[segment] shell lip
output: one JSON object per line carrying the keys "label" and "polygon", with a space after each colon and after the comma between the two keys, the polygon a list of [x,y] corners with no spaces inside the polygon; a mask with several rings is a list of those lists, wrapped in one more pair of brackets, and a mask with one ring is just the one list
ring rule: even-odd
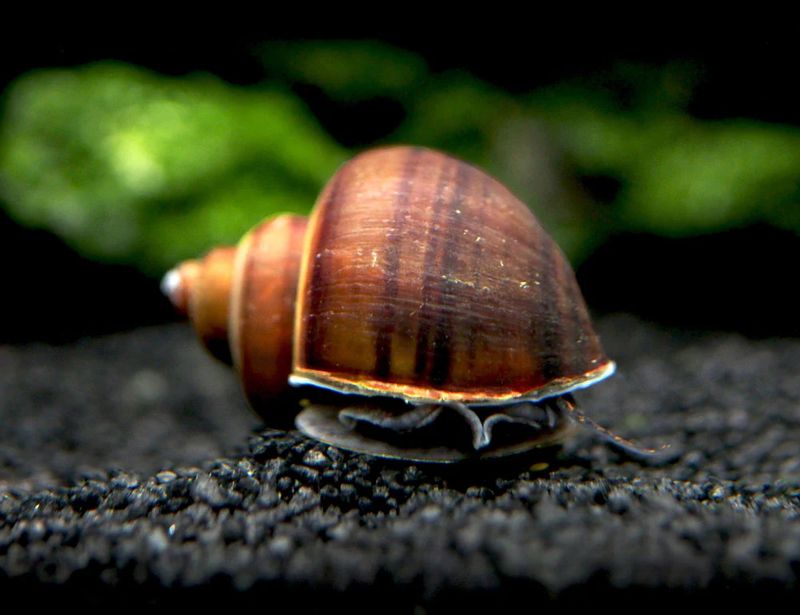
{"label": "shell lip", "polygon": [[448,391],[421,386],[389,383],[376,380],[353,380],[325,371],[295,368],[294,372],[289,378],[289,383],[293,386],[310,385],[347,395],[384,396],[399,398],[411,403],[463,403],[470,406],[497,406],[520,402],[537,402],[545,399],[562,395],[590,386],[613,375],[617,365],[612,361],[607,361],[598,368],[575,376],[567,376],[554,379],[542,386],[526,391],[508,391],[501,393],[493,393],[489,391],[472,391],[468,392]]}

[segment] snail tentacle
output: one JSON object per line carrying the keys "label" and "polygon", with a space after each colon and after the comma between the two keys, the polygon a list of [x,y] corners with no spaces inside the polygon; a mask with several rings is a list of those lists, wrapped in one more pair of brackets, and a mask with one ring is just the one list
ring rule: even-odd
{"label": "snail tentacle", "polygon": [[609,429],[599,424],[579,410],[575,401],[571,396],[567,395],[559,398],[559,402],[571,415],[576,422],[592,430],[593,434],[619,452],[634,459],[652,461],[662,461],[663,452],[671,447],[667,444],[663,444],[657,449],[643,447],[615,433]]}

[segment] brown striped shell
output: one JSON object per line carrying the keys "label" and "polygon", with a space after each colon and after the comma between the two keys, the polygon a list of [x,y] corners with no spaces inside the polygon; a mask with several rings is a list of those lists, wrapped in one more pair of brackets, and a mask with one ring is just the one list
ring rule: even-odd
{"label": "brown striped shell", "polygon": [[352,159],[338,171],[319,196],[306,234],[295,316],[293,384],[312,384],[346,393],[393,396],[420,403],[506,404],[518,400],[539,400],[585,387],[613,373],[614,364],[604,355],[571,268],[555,242],[546,234],[529,209],[498,182],[479,169],[441,153],[422,148],[392,147],[368,151]]}

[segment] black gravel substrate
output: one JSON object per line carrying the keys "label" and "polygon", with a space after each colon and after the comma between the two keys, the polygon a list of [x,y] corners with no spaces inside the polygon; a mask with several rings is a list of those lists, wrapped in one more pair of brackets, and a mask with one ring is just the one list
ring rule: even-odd
{"label": "black gravel substrate", "polygon": [[476,611],[522,603],[541,611],[572,606],[594,606],[605,599],[617,606],[744,606],[800,597],[800,339],[751,340],[732,334],[691,334],[666,331],[624,315],[602,318],[598,326],[608,353],[618,361],[619,374],[577,396],[589,416],[645,445],[670,444],[668,458],[650,466],[628,461],[584,433],[547,458],[529,456],[502,462],[439,467],[390,462],[342,452],[289,433],[262,429],[245,406],[233,376],[204,355],[185,325],[164,326],[58,347],[40,345],[0,347],[0,594],[5,599],[34,595],[39,602],[70,600],[102,606],[273,606],[291,599],[294,610],[395,612]]}

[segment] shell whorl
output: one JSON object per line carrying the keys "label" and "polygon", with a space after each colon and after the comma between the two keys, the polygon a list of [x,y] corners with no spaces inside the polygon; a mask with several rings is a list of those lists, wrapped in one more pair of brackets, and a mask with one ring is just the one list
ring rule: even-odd
{"label": "shell whorl", "polygon": [[228,327],[228,335],[234,364],[249,402],[258,412],[269,412],[271,402],[292,392],[288,379],[292,366],[292,332],[298,276],[307,221],[305,217],[286,214],[269,219],[250,231],[242,240],[237,249],[231,292],[231,305]]}
{"label": "shell whorl", "polygon": [[342,166],[318,198],[306,235],[295,319],[293,383],[311,383],[345,392],[396,396],[416,401],[457,401],[474,404],[501,403],[516,399],[540,399],[588,385],[613,373],[613,364],[602,351],[573,273],[563,254],[525,205],[483,171],[443,154],[422,148],[394,147],[368,151]]}

